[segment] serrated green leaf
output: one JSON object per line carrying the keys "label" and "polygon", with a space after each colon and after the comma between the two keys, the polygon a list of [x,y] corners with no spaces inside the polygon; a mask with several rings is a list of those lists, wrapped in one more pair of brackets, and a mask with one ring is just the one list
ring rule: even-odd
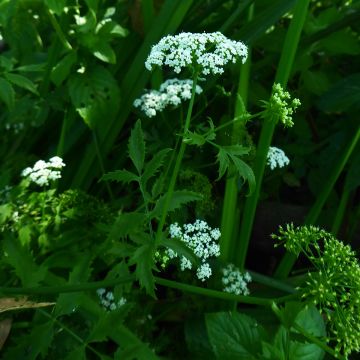
{"label": "serrated green leaf", "polygon": [[110,72],[102,66],[99,65],[87,70],[82,74],[77,73],[70,78],[68,83],[70,96],[73,104],[85,123],[92,129],[101,124],[105,120],[110,121],[115,115],[119,106],[120,98],[119,88],[114,78]]}
{"label": "serrated green leaf", "polygon": [[153,157],[145,166],[145,168],[142,177],[142,181],[145,188],[147,182],[151,177],[155,176],[163,164],[164,161],[166,156],[171,149],[167,148],[161,150],[153,156]]}
{"label": "serrated green leaf", "polygon": [[113,181],[122,182],[126,184],[134,181],[139,182],[140,178],[140,177],[129,171],[125,170],[117,170],[113,172],[110,172],[102,176],[100,180],[102,180],[109,181],[107,180]]}
{"label": "serrated green leaf", "polygon": [[[89,253],[85,253],[76,264],[70,274],[68,284],[73,284],[82,283],[88,281],[92,270],[91,265],[92,258]],[[64,293],[59,295],[54,312],[55,315],[58,316],[73,313],[74,309],[78,307],[84,294],[80,292],[74,293]]]}
{"label": "serrated green leaf", "polygon": [[64,80],[68,78],[69,75],[74,64],[76,63],[77,59],[77,54],[74,50],[63,57],[52,70],[51,73],[51,79],[55,85],[60,86],[63,82]]}
{"label": "serrated green leaf", "polygon": [[129,156],[137,170],[140,175],[144,166],[145,156],[145,145],[144,136],[141,127],[141,122],[142,121],[138,120],[135,125],[131,132],[128,145]]}
{"label": "serrated green leaf", "polygon": [[218,359],[225,360],[241,359],[244,360],[254,360],[259,359],[261,348],[262,329],[255,320],[243,314],[240,314],[236,312],[221,312],[219,313],[207,314],[205,317],[207,330],[210,342]]}
{"label": "serrated green leaf", "polygon": [[153,242],[149,236],[148,243],[141,246],[136,250],[134,254],[129,261],[130,265],[136,264],[135,274],[142,288],[145,288],[147,293],[154,298],[156,298],[155,293],[155,285],[154,278],[152,272],[155,268],[154,259],[154,246]]}
{"label": "serrated green leaf", "polygon": [[249,187],[249,195],[253,193],[254,190],[256,185],[255,176],[252,169],[245,162],[239,158],[233,155],[229,155],[238,173],[244,180],[248,181]]}
{"label": "serrated green leaf", "polygon": [[221,179],[230,165],[230,161],[228,155],[224,149],[222,148],[220,148],[218,153],[217,156],[217,162],[219,162],[219,171],[218,169],[219,175],[217,179],[216,179],[217,181]]}
{"label": "serrated green leaf", "polygon": [[14,105],[15,99],[15,92],[12,86],[9,81],[5,80],[4,78],[0,78],[0,100],[1,100],[6,104],[9,109],[12,109]]}
{"label": "serrated green leaf", "polygon": [[67,0],[45,0],[45,3],[49,9],[53,12],[58,15],[61,15],[65,8]]}
{"label": "serrated green leaf", "polygon": [[1,205],[0,206],[0,224],[4,224],[8,219],[10,219],[13,213],[13,209],[11,204],[3,204]]}
{"label": "serrated green leaf", "polygon": [[223,146],[222,148],[229,154],[237,156],[247,155],[249,153],[250,149],[249,147],[245,147],[241,145],[231,145],[229,146]]}
{"label": "serrated green leaf", "polygon": [[40,358],[46,358],[47,356],[48,349],[51,344],[54,334],[53,322],[51,321],[42,324],[37,324],[32,327],[30,334],[20,339],[15,347],[10,349],[4,355],[3,359],[18,359],[35,360]]}
{"label": "serrated green leaf", "polygon": [[206,141],[205,137],[199,133],[188,131],[185,135],[183,141],[188,144],[191,145],[202,146]]}
{"label": "serrated green leaf", "polygon": [[17,276],[19,277],[21,281],[23,286],[37,286],[45,277],[47,273],[47,268],[44,266],[38,266],[34,261],[31,255],[28,250],[20,245],[15,238],[10,237],[6,237],[2,240],[4,253],[3,262],[7,263],[13,267]]}
{"label": "serrated green leaf", "polygon": [[34,83],[29,79],[28,78],[21,75],[9,73],[5,73],[4,75],[6,78],[8,80],[13,84],[25,89],[37,95],[38,95],[38,92]]}
{"label": "serrated green leaf", "polygon": [[[188,203],[193,201],[202,200],[202,195],[198,193],[192,191],[184,190],[175,190],[168,206],[168,212],[173,211]],[[151,218],[158,218],[161,216],[163,208],[165,203],[167,192],[158,199],[154,208],[151,212],[150,215]]]}
{"label": "serrated green leaf", "polygon": [[122,213],[118,215],[114,223],[111,227],[109,233],[108,238],[112,240],[117,240],[123,238],[137,231],[141,231],[143,228],[145,220],[145,215],[142,213],[133,212],[129,213]]}

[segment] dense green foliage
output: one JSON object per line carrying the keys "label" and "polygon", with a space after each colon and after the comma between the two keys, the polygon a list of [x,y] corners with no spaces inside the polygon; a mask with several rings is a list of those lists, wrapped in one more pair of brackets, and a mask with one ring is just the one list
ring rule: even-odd
{"label": "dense green foliage", "polygon": [[[358,318],[359,268],[356,253],[360,245],[360,122],[358,118],[360,99],[359,37],[360,1],[243,0],[239,1],[197,0],[0,0],[0,316],[0,357],[6,359],[205,359],[319,360],[326,358],[352,359],[350,353],[360,351]],[[201,63],[188,66],[180,73],[168,66],[146,69],[145,64],[151,50],[164,36],[182,33],[222,33],[236,45],[241,40],[248,48],[248,60],[241,65],[242,54],[228,63],[223,74],[202,72]],[[153,91],[160,98],[167,92],[160,85],[174,77],[189,79],[181,101],[170,100],[155,114],[146,114],[134,101]],[[268,163],[269,146],[283,149],[291,161],[273,170]],[[43,173],[53,177],[48,184],[38,183]],[[224,280],[224,268],[231,263],[232,276]],[[213,52],[217,41],[205,50]],[[58,165],[59,156],[67,166]]]}

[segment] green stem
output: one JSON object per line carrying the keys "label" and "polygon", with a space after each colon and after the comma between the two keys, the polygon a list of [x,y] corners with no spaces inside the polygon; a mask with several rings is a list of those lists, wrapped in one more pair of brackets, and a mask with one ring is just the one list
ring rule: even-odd
{"label": "green stem", "polygon": [[[235,245],[235,235],[239,226],[238,218],[236,218],[237,211],[236,210],[239,193],[238,188],[238,183],[239,177],[235,175],[231,177],[227,177],[223,204],[221,224],[220,228],[221,230],[220,246],[221,252],[221,258],[226,262],[231,262],[234,253]],[[240,74],[235,105],[234,118],[240,117],[246,113],[246,106],[248,95],[251,61],[250,52],[251,54],[251,49],[249,49],[249,58],[245,64],[241,65],[240,70]],[[244,141],[246,131],[245,126],[247,120],[243,118],[241,122],[233,122],[232,134],[231,135],[231,143],[243,143]],[[247,18],[248,23],[253,19],[254,9],[254,3],[249,8]],[[227,174],[233,171],[230,168]]]}
{"label": "green stem", "polygon": [[72,48],[71,44],[67,41],[66,37],[63,32],[61,28],[61,27],[53,14],[50,10],[47,10],[48,15],[51,23],[62,45],[68,50],[72,50]]}
{"label": "green stem", "polygon": [[335,216],[331,230],[331,233],[336,237],[338,233],[344,217],[346,208],[349,200],[350,194],[351,192],[347,189],[343,189],[338,207]]}
{"label": "green stem", "polygon": [[127,276],[120,278],[80,284],[74,284],[58,286],[50,286],[22,288],[4,287],[0,287],[0,294],[9,295],[20,295],[24,294],[33,295],[38,295],[53,294],[66,293],[88,291],[95,290],[99,288],[113,287],[114,286],[125,283],[132,282],[136,279],[132,276]]}
{"label": "green stem", "polygon": [[322,341],[318,338],[308,332],[295,322],[292,326],[292,327],[305,337],[308,340],[312,343],[315,344],[323,350],[334,357],[335,358],[345,360],[342,356],[336,354],[334,350],[328,346]]}
{"label": "green stem", "polygon": [[[101,154],[99,145],[95,129],[91,129],[91,131],[93,138],[95,146],[98,159],[101,171],[104,176],[105,174],[105,169],[103,161]],[[108,182],[105,182],[106,187],[111,200],[114,200],[114,197],[112,191]]]}
{"label": "green stem", "polygon": [[142,13],[144,30],[144,34],[147,34],[149,31],[152,25],[154,17],[154,7],[153,0],[142,0],[141,3]]}
{"label": "green stem", "polygon": [[263,298],[248,296],[243,296],[205,288],[200,287],[186,284],[165,279],[157,277],[155,277],[155,282],[160,285],[180,290],[186,292],[192,293],[209,297],[216,298],[224,300],[235,301],[241,303],[251,304],[258,305],[267,306],[271,306],[274,300],[272,299]]}
{"label": "green stem", "polygon": [[[348,160],[352,153],[360,138],[360,126],[355,132],[353,137],[346,147],[340,159],[333,169],[327,181],[324,185],[313,206],[305,219],[304,223],[308,225],[311,224],[315,224],[326,201],[337,180],[342,172]],[[278,267],[275,272],[275,277],[279,278],[283,278],[287,277],[291,270],[297,258],[294,254],[286,253],[282,259]]]}
{"label": "green stem", "polygon": [[[254,167],[254,172],[256,180],[256,186],[253,194],[247,197],[244,208],[244,212],[241,225],[239,241],[235,253],[236,259],[235,263],[240,269],[244,268],[248,248],[253,226],[257,204],[259,197],[268,151],[275,128],[275,123],[265,119],[260,135]],[[296,3],[292,19],[286,36],[284,45],[275,79],[275,83],[280,83],[284,88],[286,86],[294,60],[304,22],[306,17],[309,3],[310,0],[303,0]]]}
{"label": "green stem", "polygon": [[57,153],[56,151],[57,156],[62,157],[63,157],[64,152],[65,144],[66,133],[69,127],[69,126],[73,119],[75,113],[73,109],[69,109],[64,115],[63,121],[62,123],[61,132],[57,148]]}
{"label": "green stem", "polygon": [[88,344],[79,336],[74,332],[66,325],[62,322],[55,318],[45,311],[41,309],[37,309],[41,314],[49,319],[58,325],[61,329],[65,330],[68,334],[85,347],[86,347],[100,358],[102,358],[101,354],[91,346]]}
{"label": "green stem", "polygon": [[[162,233],[168,211],[170,204],[174,191],[176,182],[180,168],[183,157],[185,152],[186,144],[184,141],[181,141],[180,147],[177,156],[175,164],[172,175],[170,181],[168,190],[166,196],[164,206],[158,227],[156,235],[156,241],[159,241]],[[192,112],[196,91],[196,87],[198,78],[198,74],[196,73],[193,80],[192,92],[187,114],[184,127],[183,136],[184,137],[189,129]]]}

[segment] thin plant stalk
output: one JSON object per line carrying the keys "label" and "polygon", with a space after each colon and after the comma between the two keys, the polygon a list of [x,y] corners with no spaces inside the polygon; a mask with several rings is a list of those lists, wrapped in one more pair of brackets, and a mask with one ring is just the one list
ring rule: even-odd
{"label": "thin plant stalk", "polygon": [[345,213],[350,196],[351,191],[347,189],[343,189],[339,203],[334,219],[331,229],[331,233],[335,236],[337,236],[344,218]]}
{"label": "thin plant stalk", "polygon": [[[96,129],[91,129],[92,134],[95,146],[98,159],[100,168],[103,175],[105,174],[105,169],[102,157],[100,150],[99,144],[95,130]],[[113,194],[108,182],[105,182],[107,190],[111,200],[115,199],[114,198]]]}
{"label": "thin plant stalk", "polygon": [[[180,169],[181,163],[185,152],[186,144],[184,141],[181,141],[180,147],[177,156],[172,175],[170,179],[169,185],[164,204],[164,206],[160,220],[157,230],[156,237],[156,241],[160,241],[159,240],[161,236],[170,204],[172,197],[174,193],[176,182]],[[191,97],[189,104],[186,118],[184,127],[183,135],[184,137],[189,129],[191,118],[194,102],[196,91],[196,87],[199,74],[195,73],[193,81]]]}
{"label": "thin plant stalk", "polygon": [[[304,223],[308,225],[315,224],[327,199],[333,188],[337,180],[344,169],[345,166],[352,153],[360,139],[360,127],[355,132],[353,137],[346,147],[343,153],[338,162],[334,167],[329,177],[327,182],[325,183],[314,204],[307,216]],[[297,258],[294,254],[286,253],[282,259],[278,267],[275,272],[275,277],[279,278],[283,278],[287,277],[291,270]]]}
{"label": "thin plant stalk", "polygon": [[[225,186],[225,190],[222,213],[221,226],[221,235],[220,242],[221,256],[224,261],[229,262],[233,261],[232,257],[234,252],[235,244],[234,242],[235,238],[234,236],[239,225],[237,216],[238,212],[236,210],[239,193],[238,188],[238,182],[239,178],[235,175],[227,178]],[[248,96],[249,83],[251,63],[251,51],[249,48],[249,55],[247,61],[240,68],[240,74],[235,105],[234,117],[235,119],[244,114]],[[232,129],[231,140],[232,142],[243,143],[244,137],[246,120],[233,122]],[[252,20],[254,12],[254,6],[253,4],[249,7],[247,20],[250,22]],[[227,174],[231,174],[231,168]]]}
{"label": "thin plant stalk", "polygon": [[[241,225],[239,239],[235,253],[235,263],[240,269],[244,269],[250,239],[254,222],[255,214],[259,197],[269,147],[271,143],[276,124],[268,120],[265,120],[261,130],[254,167],[254,172],[256,180],[256,186],[254,192],[246,199],[244,209]],[[284,45],[275,79],[275,83],[279,83],[284,87],[286,87],[294,60],[300,37],[307,13],[310,0],[297,1],[294,9],[293,16],[285,40]]]}

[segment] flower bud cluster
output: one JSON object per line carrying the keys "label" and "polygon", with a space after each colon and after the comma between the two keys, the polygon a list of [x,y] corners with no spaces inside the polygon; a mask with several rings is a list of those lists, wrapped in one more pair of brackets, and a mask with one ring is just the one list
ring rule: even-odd
{"label": "flower bud cluster", "polygon": [[192,67],[198,71],[203,75],[216,74],[220,74],[224,72],[224,66],[230,62],[234,63],[240,58],[245,62],[248,54],[246,45],[239,41],[234,41],[229,39],[219,32],[209,33],[188,33],[184,32],[174,36],[169,35],[161,39],[159,43],[153,46],[149,55],[145,63],[145,66],[148,70],[152,70],[154,66],[168,66],[173,69],[175,73],[180,73],[183,68]]}
{"label": "flower bud cluster", "polygon": [[27,177],[30,181],[35,183],[40,186],[48,186],[50,181],[54,181],[61,178],[61,174],[60,170],[66,165],[61,158],[57,156],[50,158],[49,163],[42,160],[37,161],[33,167],[34,168],[28,167],[23,170],[21,174],[22,177]]}
{"label": "flower bud cluster", "polygon": [[222,269],[222,283],[224,287],[223,290],[225,292],[232,293],[238,295],[243,295],[245,296],[250,294],[249,290],[247,286],[250,281],[252,280],[251,275],[247,272],[243,273],[237,268],[232,264],[228,264],[225,268]]}
{"label": "flower bud cluster", "polygon": [[302,251],[312,263],[317,271],[308,274],[307,282],[298,289],[302,293],[302,297],[313,302],[324,315],[327,320],[330,335],[329,340],[334,342],[337,356],[347,358],[353,351],[360,352],[360,265],[355,253],[352,249],[335,238],[332,234],[313,226],[304,226],[295,228],[291,225],[285,230],[281,228],[279,236],[274,235],[273,237],[285,243],[285,247],[290,251],[296,253]]}
{"label": "flower bud cluster", "polygon": [[[160,87],[159,91],[155,90],[152,90],[134,101],[134,107],[139,108],[144,112],[146,116],[150,118],[156,116],[156,113],[164,110],[168,105],[176,106],[180,105],[182,101],[189,100],[191,96],[193,81],[188,79],[184,80],[180,80],[176,78],[166,80]],[[202,92],[202,88],[198,85],[197,85],[195,90],[198,95]]]}
{"label": "flower bud cluster", "polygon": [[99,297],[100,301],[101,304],[106,311],[113,311],[118,309],[122,306],[126,304],[127,301],[126,298],[122,297],[117,301],[115,301],[114,293],[110,291],[106,292],[106,289],[102,288],[98,288],[96,292]]}
{"label": "flower bud cluster", "polygon": [[267,165],[270,166],[271,170],[273,170],[277,167],[281,168],[289,164],[290,160],[289,159],[286,155],[284,151],[276,147],[269,147],[268,153],[267,156]]}
{"label": "flower bud cluster", "polygon": [[[212,275],[212,270],[208,261],[211,257],[218,257],[220,254],[220,248],[218,241],[221,235],[220,230],[217,228],[212,229],[206,222],[198,219],[192,224],[186,224],[181,227],[176,223],[170,225],[169,233],[172,239],[178,239],[185,243],[187,247],[191,249],[201,262],[200,266],[196,270],[196,275],[199,280],[204,281]],[[186,269],[192,269],[192,263],[184,256],[180,256],[180,267],[183,272]],[[177,253],[171,249],[165,249],[165,259],[173,259],[178,257]]]}
{"label": "flower bud cluster", "polygon": [[292,117],[295,111],[301,104],[299,99],[295,98],[291,100],[289,92],[285,91],[280,84],[277,83],[273,85],[272,94],[269,101],[263,101],[265,109],[264,117],[269,118],[277,122],[280,120],[284,126],[288,127],[292,127],[294,124]]}

